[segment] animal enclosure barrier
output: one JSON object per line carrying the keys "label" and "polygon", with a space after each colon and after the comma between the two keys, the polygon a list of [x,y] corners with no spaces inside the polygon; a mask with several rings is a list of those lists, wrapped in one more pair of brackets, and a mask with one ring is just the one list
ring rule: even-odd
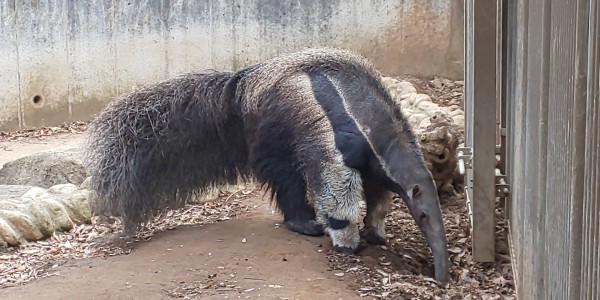
{"label": "animal enclosure barrier", "polygon": [[466,175],[465,193],[471,224],[473,260],[489,262],[494,260],[495,247],[494,238],[495,225],[494,218],[494,205],[495,201],[494,184],[495,124],[488,121],[495,115],[496,95],[496,71],[495,58],[496,54],[495,33],[497,27],[495,9],[487,3],[472,1],[465,1],[465,128],[465,147],[459,150],[459,171]]}
{"label": "animal enclosure barrier", "polygon": [[170,78],[182,73],[203,69],[236,70],[281,54],[296,51],[306,47],[330,46],[356,51],[371,59],[382,72],[389,76],[411,75],[428,77],[435,75],[459,79],[462,75],[462,9],[460,1],[446,0],[419,1],[393,0],[357,1],[267,0],[137,1],[97,0],[91,1],[33,0],[27,1],[0,1],[0,106],[0,131],[36,128],[43,126],[58,126],[64,122],[89,120],[114,97],[149,83]]}
{"label": "animal enclosure barrier", "polygon": [[[497,7],[471,1],[465,2],[466,38],[466,104],[467,148],[463,152],[473,149],[468,193],[472,208],[488,207],[492,202],[489,198],[496,182],[495,196],[506,197],[511,245],[512,262],[518,299],[599,299],[600,292],[600,205],[597,199],[600,192],[600,0],[564,1],[560,0],[496,1]],[[489,225],[477,217],[479,212],[476,208],[473,212],[473,249],[475,258],[489,256],[490,249],[482,248],[482,237],[489,237]],[[493,182],[495,168],[490,166],[494,161],[490,154],[496,143],[493,138],[499,141],[500,170],[506,173],[506,183],[510,185],[510,194],[505,194],[502,175]],[[494,136],[490,127],[495,127],[496,114],[500,123]],[[480,136],[485,133],[493,136]]]}

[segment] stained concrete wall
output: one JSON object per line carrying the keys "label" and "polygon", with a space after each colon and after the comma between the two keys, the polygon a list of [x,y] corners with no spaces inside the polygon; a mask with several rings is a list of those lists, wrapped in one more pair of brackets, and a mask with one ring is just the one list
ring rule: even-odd
{"label": "stained concrete wall", "polygon": [[75,1],[49,0],[0,0],[0,130],[49,126],[75,120],[87,120],[115,95],[132,90],[135,86],[166,78],[187,71],[209,68],[221,70],[233,70],[271,57],[275,55],[309,46],[332,46],[355,50],[371,59],[382,72],[389,75],[445,76],[452,78],[462,77],[463,43],[463,0],[327,0],[222,0],[188,1],[149,0],[135,1],[103,0]]}

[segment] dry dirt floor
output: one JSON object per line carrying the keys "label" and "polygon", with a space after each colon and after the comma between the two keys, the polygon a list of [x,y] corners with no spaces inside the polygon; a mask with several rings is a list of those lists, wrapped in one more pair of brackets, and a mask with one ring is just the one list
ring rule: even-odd
{"label": "dry dirt floor", "polygon": [[151,240],[137,243],[128,255],[122,255],[66,261],[51,270],[54,275],[19,286],[0,290],[0,299],[149,299],[183,298],[222,299],[227,296],[233,299],[259,298],[272,299],[359,299],[358,295],[327,267],[327,256],[321,251],[330,249],[326,239],[300,236],[292,233],[283,228],[276,228],[277,218],[272,215],[268,203],[257,197],[247,197],[244,202],[253,208],[243,218],[197,226],[184,226],[154,235]]}
{"label": "dry dirt floor", "polygon": [[[212,202],[185,207],[158,217],[134,242],[117,245],[105,244],[110,237],[121,230],[119,223],[110,225],[98,223],[95,218],[91,225],[82,225],[67,233],[57,233],[48,240],[31,243],[23,247],[0,250],[0,299],[281,299],[515,299],[512,276],[506,243],[506,227],[503,220],[503,208],[499,205],[496,211],[498,253],[496,263],[472,263],[467,216],[463,195],[459,193],[443,205],[452,267],[452,283],[441,287],[431,279],[432,269],[430,253],[422,236],[401,200],[395,200],[386,221],[388,227],[387,246],[371,246],[357,255],[335,254],[328,237],[311,237],[295,234],[280,226],[281,216],[270,204],[265,193],[252,185]],[[0,133],[0,164],[30,153],[80,142],[86,127],[82,122],[42,130],[12,133]],[[447,85],[443,82],[412,81],[422,89],[442,90]]]}

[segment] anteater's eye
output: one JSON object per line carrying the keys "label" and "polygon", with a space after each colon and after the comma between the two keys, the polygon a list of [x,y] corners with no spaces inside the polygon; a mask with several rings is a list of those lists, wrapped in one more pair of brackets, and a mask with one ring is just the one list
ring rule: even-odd
{"label": "anteater's eye", "polygon": [[421,212],[420,217],[421,220],[423,220],[427,218],[428,217],[427,213],[423,212]]}

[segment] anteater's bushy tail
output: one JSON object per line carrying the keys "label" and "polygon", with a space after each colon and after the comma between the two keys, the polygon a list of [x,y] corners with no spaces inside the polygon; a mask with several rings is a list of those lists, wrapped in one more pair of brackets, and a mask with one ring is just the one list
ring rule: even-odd
{"label": "anteater's bushy tail", "polygon": [[212,72],[189,74],[154,84],[115,99],[102,111],[90,125],[86,160],[92,176],[91,185],[95,195],[91,206],[96,215],[122,216],[127,233],[131,233],[161,210],[176,208],[207,189],[218,185],[235,183],[239,178],[247,176],[247,148],[239,105],[234,99],[237,76],[232,73]]}

